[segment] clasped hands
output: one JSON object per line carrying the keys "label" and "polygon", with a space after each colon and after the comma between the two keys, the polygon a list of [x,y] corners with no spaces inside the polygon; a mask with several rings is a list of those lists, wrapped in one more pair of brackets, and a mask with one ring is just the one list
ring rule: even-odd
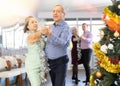
{"label": "clasped hands", "polygon": [[42,27],[42,29],[40,29],[42,34],[48,36],[48,38],[51,34],[51,27],[50,26],[48,27]]}

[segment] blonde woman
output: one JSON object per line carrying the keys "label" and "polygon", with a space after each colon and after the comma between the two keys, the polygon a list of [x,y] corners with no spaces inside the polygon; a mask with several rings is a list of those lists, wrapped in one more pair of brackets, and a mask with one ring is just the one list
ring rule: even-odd
{"label": "blonde woman", "polygon": [[27,33],[28,33],[27,41],[28,47],[28,54],[25,62],[25,66],[27,74],[31,84],[31,86],[42,86],[45,81],[46,81],[45,77],[45,73],[48,72],[49,69],[48,69],[45,55],[44,50],[45,42],[43,38],[42,39],[42,34],[46,34],[47,36],[49,35],[48,30],[47,28],[43,28],[39,30],[37,30],[38,26],[38,24],[36,20],[33,16],[29,16],[25,19],[25,23],[26,23],[24,28],[24,32]]}
{"label": "blonde woman", "polygon": [[76,81],[75,82],[77,85],[80,80],[78,80],[78,64],[79,66],[78,59],[78,52],[77,48],[79,44],[80,46],[80,40],[78,35],[78,31],[76,27],[73,27],[72,30],[72,39],[71,37],[72,45],[73,46],[71,52],[72,62],[73,66],[72,71],[72,79]]}

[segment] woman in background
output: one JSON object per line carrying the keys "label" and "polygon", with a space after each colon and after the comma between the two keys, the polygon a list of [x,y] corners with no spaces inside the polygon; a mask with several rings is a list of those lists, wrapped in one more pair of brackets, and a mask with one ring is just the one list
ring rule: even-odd
{"label": "woman in background", "polygon": [[38,24],[36,20],[33,16],[29,16],[25,19],[25,23],[26,23],[24,28],[24,32],[27,33],[28,33],[27,42],[28,54],[25,62],[25,66],[27,74],[31,84],[31,86],[42,86],[45,81],[46,81],[45,77],[45,73],[47,73],[49,69],[48,69],[46,61],[46,59],[44,51],[45,42],[43,38],[42,39],[42,34],[44,34],[48,35],[48,30],[47,28],[43,28],[39,30],[37,30],[38,26]]}
{"label": "woman in background", "polygon": [[73,75],[72,73],[72,79],[76,81],[75,82],[77,85],[80,80],[78,80],[78,54],[77,47],[78,47],[80,43],[79,44],[80,41],[78,40],[80,40],[78,35],[78,31],[76,27],[73,27],[72,30],[72,38],[71,39],[73,48],[72,46],[72,49],[71,54],[73,67],[72,70]]}

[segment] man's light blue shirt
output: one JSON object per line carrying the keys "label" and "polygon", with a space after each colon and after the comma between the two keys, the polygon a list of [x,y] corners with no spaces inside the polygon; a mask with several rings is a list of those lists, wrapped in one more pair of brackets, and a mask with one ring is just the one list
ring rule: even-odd
{"label": "man's light blue shirt", "polygon": [[62,56],[67,55],[67,48],[68,46],[72,35],[71,30],[67,23],[65,21],[61,21],[57,26],[55,23],[52,25],[51,32],[52,33],[50,37],[47,38],[46,47],[45,48],[45,52],[48,58],[51,59],[56,59]]}

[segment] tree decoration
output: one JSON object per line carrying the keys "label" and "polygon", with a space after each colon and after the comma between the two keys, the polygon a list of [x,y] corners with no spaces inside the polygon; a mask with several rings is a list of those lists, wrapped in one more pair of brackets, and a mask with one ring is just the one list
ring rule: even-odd
{"label": "tree decoration", "polygon": [[99,66],[101,62],[99,61],[97,63]]}
{"label": "tree decoration", "polygon": [[101,29],[100,34],[100,38],[102,39],[104,35],[104,33]]}
{"label": "tree decoration", "polygon": [[120,3],[118,6],[118,9],[120,9]]}
{"label": "tree decoration", "polygon": [[102,74],[99,70],[97,73],[96,71],[96,76],[97,78],[101,78],[102,76]]}
{"label": "tree decoration", "polygon": [[119,10],[120,6],[120,1],[118,1],[114,2],[114,5],[110,6],[106,6],[104,9],[104,13],[102,17],[102,20],[106,22],[105,23],[110,27],[109,29],[113,31],[117,31],[120,32],[120,8]]}
{"label": "tree decoration", "polygon": [[118,32],[119,31],[115,31],[114,35],[115,37],[119,37],[120,36]]}
{"label": "tree decoration", "polygon": [[97,69],[92,72],[90,78],[90,86],[120,86],[120,0],[112,0],[113,4],[114,5],[108,6],[107,5],[104,9],[104,10],[103,14],[102,19],[106,24],[106,26],[105,27],[101,29],[100,33],[101,39],[98,43],[94,43],[93,48],[96,55],[98,61],[97,64]]}

